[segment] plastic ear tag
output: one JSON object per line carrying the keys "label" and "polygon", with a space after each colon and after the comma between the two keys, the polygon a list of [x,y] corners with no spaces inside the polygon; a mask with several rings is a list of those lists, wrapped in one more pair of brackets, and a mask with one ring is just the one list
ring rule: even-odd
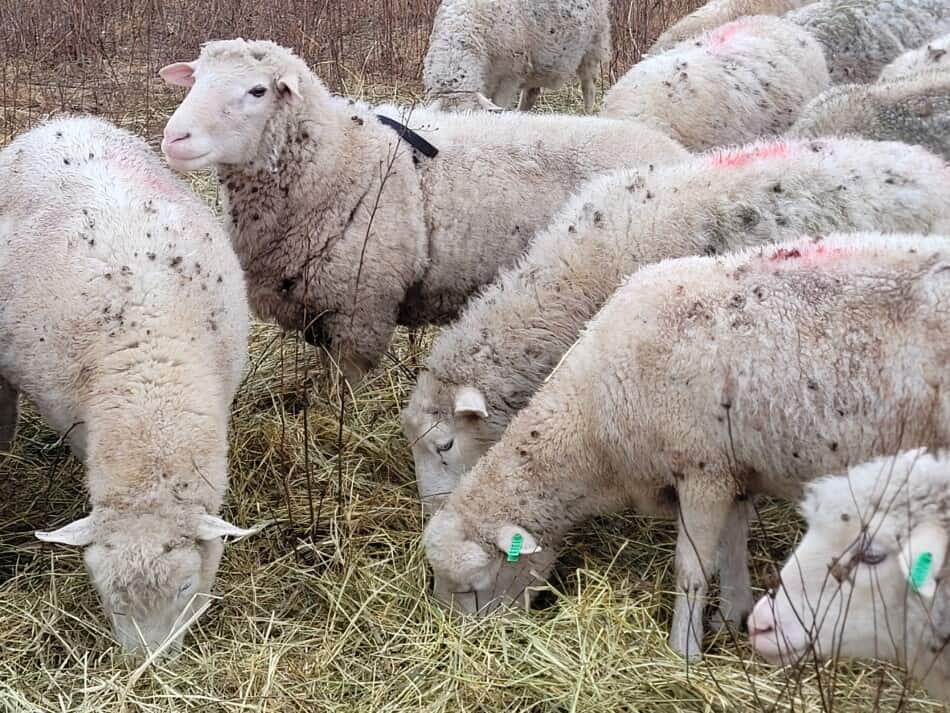
{"label": "plastic ear tag", "polygon": [[507,562],[516,562],[519,560],[523,543],[523,536],[519,533],[515,533],[512,537],[507,556]]}
{"label": "plastic ear tag", "polygon": [[910,573],[909,580],[911,587],[914,592],[918,592],[924,585],[929,575],[933,561],[933,556],[931,552],[924,552],[919,555],[914,563]]}

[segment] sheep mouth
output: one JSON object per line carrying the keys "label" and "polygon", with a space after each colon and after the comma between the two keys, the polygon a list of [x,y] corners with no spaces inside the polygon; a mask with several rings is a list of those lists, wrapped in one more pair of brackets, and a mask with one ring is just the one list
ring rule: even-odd
{"label": "sheep mouth", "polygon": [[[750,635],[750,642],[756,653],[773,665],[794,666],[812,651],[812,641],[806,641],[799,644],[791,641],[774,630],[767,633]],[[781,642],[778,640],[781,635]]]}

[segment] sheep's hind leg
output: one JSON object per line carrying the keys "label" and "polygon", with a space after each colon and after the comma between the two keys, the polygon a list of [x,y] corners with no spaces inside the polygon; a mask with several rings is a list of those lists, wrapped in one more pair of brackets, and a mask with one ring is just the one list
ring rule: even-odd
{"label": "sheep's hind leg", "polygon": [[16,433],[19,411],[18,406],[19,392],[8,382],[0,376],[0,455],[10,450]]}
{"label": "sheep's hind leg", "polygon": [[715,571],[717,550],[730,514],[733,498],[732,494],[709,492],[709,481],[704,479],[693,486],[706,486],[706,492],[702,492],[702,488],[690,488],[688,484],[679,491],[679,513],[675,568],[677,581],[676,597],[670,641],[670,647],[689,661],[698,661],[702,656],[701,649],[704,609],[708,587],[708,576]]}
{"label": "sheep's hind leg", "polygon": [[498,87],[492,96],[492,100],[495,104],[504,109],[510,109],[513,102],[519,90],[519,82],[509,79],[502,79],[499,83]]}
{"label": "sheep's hind leg", "polygon": [[541,93],[540,87],[524,87],[521,92],[519,107],[519,110],[524,111],[529,111],[532,109]]}
{"label": "sheep's hind leg", "polygon": [[592,113],[593,111],[596,99],[596,84],[593,76],[585,76],[581,78],[583,99],[586,113]]}
{"label": "sheep's hind leg", "polygon": [[750,514],[752,507],[751,500],[734,502],[720,543],[719,567],[720,608],[712,617],[712,625],[717,628],[731,627],[738,632],[754,604],[748,565],[748,533]]}

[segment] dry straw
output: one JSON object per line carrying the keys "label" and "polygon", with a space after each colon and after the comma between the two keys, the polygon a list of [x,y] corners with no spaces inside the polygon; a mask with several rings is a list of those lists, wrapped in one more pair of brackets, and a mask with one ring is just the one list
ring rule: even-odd
{"label": "dry straw", "polygon": [[[82,469],[28,405],[15,450],[0,462],[0,708],[10,712],[217,711],[385,712],[394,711],[537,712],[812,711],[933,710],[894,668],[809,666],[793,679],[754,660],[742,636],[721,635],[702,664],[688,668],[667,649],[673,542],[672,524],[627,516],[599,520],[572,540],[537,612],[481,621],[451,619],[426,597],[429,577],[418,541],[422,522],[410,455],[397,418],[432,334],[399,334],[386,364],[342,410],[339,392],[303,341],[258,325],[251,346],[251,367],[233,411],[231,489],[225,516],[243,526],[266,525],[259,534],[227,548],[214,597],[175,661],[144,666],[124,661],[115,651],[77,551],[41,545],[30,533],[69,521],[85,512]],[[176,97],[154,81],[154,70],[167,60],[192,56],[202,39],[237,35],[271,37],[297,47],[336,89],[380,99],[413,97],[435,0],[227,0],[89,0],[0,0],[2,137],[6,139],[50,113],[73,109],[98,112],[154,138]],[[610,72],[622,71],[663,27],[696,3],[626,0],[614,3],[617,60]],[[789,508],[768,507],[756,527],[753,550],[756,581],[762,583],[798,535],[799,523]],[[576,110],[581,105],[575,89],[548,97],[546,107]],[[213,180],[195,177],[194,188],[215,205]]]}

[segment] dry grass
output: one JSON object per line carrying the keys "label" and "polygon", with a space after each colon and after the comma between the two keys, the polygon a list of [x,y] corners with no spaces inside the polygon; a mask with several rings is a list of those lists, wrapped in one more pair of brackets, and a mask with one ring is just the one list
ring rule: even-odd
{"label": "dry grass", "polygon": [[[221,565],[214,604],[186,640],[185,651],[171,663],[138,668],[117,656],[77,551],[40,545],[30,533],[79,517],[85,506],[81,467],[28,407],[14,451],[0,465],[0,711],[126,711],[441,711],[646,712],[703,711],[922,711],[940,708],[908,691],[901,673],[888,667],[811,668],[795,679],[755,661],[742,637],[712,641],[705,663],[689,669],[667,649],[673,541],[671,524],[628,516],[601,519],[575,535],[536,613],[479,621],[450,619],[427,598],[428,574],[419,545],[421,521],[410,455],[397,418],[431,334],[412,341],[400,333],[387,363],[348,407],[341,429],[339,394],[319,371],[307,346],[262,324],[254,330],[250,371],[233,409],[232,482],[226,517],[242,525],[268,524],[259,535],[230,546]],[[326,3],[323,14],[294,19],[292,11],[315,3],[282,2],[63,2],[36,0],[31,10],[17,0],[0,0],[3,137],[64,108],[94,110],[154,137],[175,97],[151,82],[155,67],[200,36],[247,34],[279,24],[291,40],[296,32],[313,40],[304,53],[338,88],[373,98],[404,98],[419,89],[412,75],[383,76],[379,37],[391,36],[394,53],[410,24],[422,38],[434,1],[371,3],[384,12],[363,25],[373,51],[352,53],[365,36],[340,31],[361,19],[357,7]],[[757,583],[785,556],[798,534],[799,524],[790,508],[769,506],[756,527],[753,549]],[[650,22],[684,12],[683,3],[617,2],[616,16],[637,18],[634,31],[619,32],[621,50],[630,52],[662,28]],[[541,109],[576,109],[580,103],[576,88],[546,97]],[[196,176],[195,189],[214,204],[213,181]],[[148,27],[146,57],[129,52]],[[320,36],[321,22],[336,23],[337,32]],[[122,9],[115,18],[102,9]]]}

